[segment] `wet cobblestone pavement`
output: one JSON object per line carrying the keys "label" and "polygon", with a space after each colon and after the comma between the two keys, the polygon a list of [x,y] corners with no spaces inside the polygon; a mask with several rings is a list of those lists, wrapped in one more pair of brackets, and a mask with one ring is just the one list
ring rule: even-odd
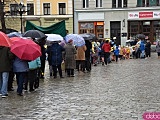
{"label": "wet cobblestone pavement", "polygon": [[[0,120],[142,120],[142,116],[144,112],[149,111],[155,111],[160,112],[160,60],[157,59],[157,55],[154,53],[151,58],[145,59],[138,59],[122,60],[117,63],[114,62],[106,66],[101,66],[100,64],[97,66],[93,66],[91,73],[86,73],[76,72],[74,77],[67,77],[65,76],[64,80],[59,78],[55,79],[49,77],[48,68],[46,70],[45,79],[40,81],[40,88],[35,91],[31,93],[25,92],[23,97],[16,95],[16,91],[9,92],[8,98],[0,98]],[[13,87],[16,89],[16,86]]]}

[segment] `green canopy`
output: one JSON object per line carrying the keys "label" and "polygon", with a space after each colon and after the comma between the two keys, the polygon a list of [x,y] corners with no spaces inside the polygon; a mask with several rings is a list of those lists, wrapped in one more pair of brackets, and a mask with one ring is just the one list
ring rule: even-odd
{"label": "green canopy", "polygon": [[45,27],[37,26],[29,21],[26,21],[26,31],[31,30],[38,30],[44,33],[45,34],[58,34],[62,36],[63,37],[67,36],[66,35],[66,31],[65,20],[64,20],[60,22],[59,22],[48,27]]}

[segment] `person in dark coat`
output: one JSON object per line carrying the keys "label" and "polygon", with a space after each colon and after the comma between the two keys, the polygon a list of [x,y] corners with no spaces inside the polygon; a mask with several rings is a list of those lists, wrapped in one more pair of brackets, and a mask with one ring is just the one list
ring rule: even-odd
{"label": "person in dark coat", "polygon": [[151,44],[149,40],[147,40],[147,42],[145,46],[145,49],[146,57],[151,57]]}
{"label": "person in dark coat", "polygon": [[14,57],[15,56],[11,53],[9,48],[8,47],[0,46],[0,63],[1,61],[0,68],[0,93],[2,96],[2,98],[4,98],[8,96],[8,90],[7,92],[8,84],[9,72],[11,71],[12,61],[12,60]]}
{"label": "person in dark coat", "polygon": [[[41,62],[41,66],[39,70],[38,69],[38,74],[41,79],[44,79],[45,68],[46,56],[46,48],[44,46],[46,43],[46,37],[40,39],[39,40],[38,38],[37,43],[41,48],[41,51],[42,55],[40,57]],[[36,42],[37,41],[33,40],[34,41]]]}
{"label": "person in dark coat", "polygon": [[91,41],[87,40],[85,40],[86,46],[87,50],[86,48],[85,55],[85,67],[88,72],[92,71],[91,70],[91,54],[90,56],[91,53],[92,45]]}
{"label": "person in dark coat", "polygon": [[59,46],[59,42],[56,41],[54,42],[53,43],[47,50],[47,54],[50,55],[51,58],[48,62],[52,65],[53,73],[54,78],[57,78],[57,68],[59,73],[60,78],[63,78],[62,74],[62,70],[61,65],[63,60],[62,56],[62,52],[65,50],[60,44]]}
{"label": "person in dark coat", "polygon": [[65,52],[64,51],[65,64],[65,68],[67,72],[67,76],[70,77],[74,77],[74,70],[76,67],[76,63],[75,56],[77,52],[76,51],[75,47],[73,45],[73,40],[69,40],[67,44],[67,45],[64,46]]}

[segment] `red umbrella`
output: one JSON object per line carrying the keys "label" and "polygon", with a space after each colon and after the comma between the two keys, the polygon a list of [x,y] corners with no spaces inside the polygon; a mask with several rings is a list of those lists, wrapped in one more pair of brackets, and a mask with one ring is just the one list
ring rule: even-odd
{"label": "red umbrella", "polygon": [[0,46],[4,46],[9,47],[11,46],[11,42],[9,37],[4,33],[0,31]]}
{"label": "red umbrella", "polygon": [[13,42],[18,41],[23,39],[20,37],[13,37],[11,38],[10,39],[10,40],[13,45]]}
{"label": "red umbrella", "polygon": [[40,46],[31,40],[29,39],[21,38],[17,38],[20,40],[15,40],[11,46],[11,52],[13,53],[18,57],[23,60],[34,60],[39,57],[41,56],[41,50]]}

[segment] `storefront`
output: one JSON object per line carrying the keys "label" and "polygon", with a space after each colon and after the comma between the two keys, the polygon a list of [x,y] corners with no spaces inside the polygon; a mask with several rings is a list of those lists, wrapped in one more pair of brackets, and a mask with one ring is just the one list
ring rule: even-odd
{"label": "storefront", "polygon": [[146,11],[142,12],[129,12],[128,15],[128,39],[130,38],[134,38],[136,35],[137,34],[141,33],[145,35],[147,37],[145,38],[149,40],[153,43],[152,44],[159,39],[160,39],[160,11]]}

